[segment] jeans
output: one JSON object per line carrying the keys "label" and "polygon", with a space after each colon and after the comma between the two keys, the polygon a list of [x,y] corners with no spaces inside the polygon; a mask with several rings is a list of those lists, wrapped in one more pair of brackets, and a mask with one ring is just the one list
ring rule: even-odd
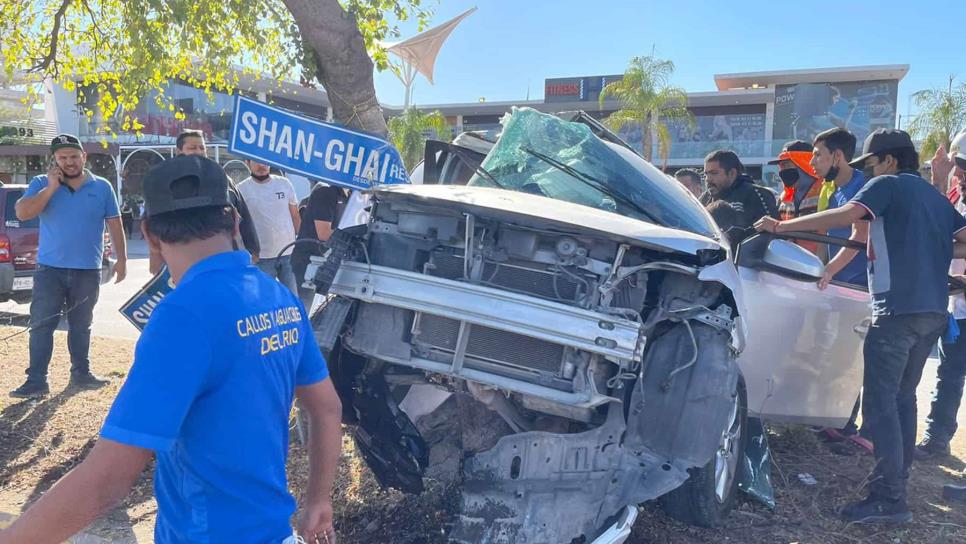
{"label": "jeans", "polygon": [[286,255],[277,258],[263,259],[258,260],[257,267],[266,274],[271,277],[278,280],[298,297],[298,289],[294,273],[292,268],[290,256]]}
{"label": "jeans", "polygon": [[46,383],[48,369],[53,349],[53,334],[65,309],[69,328],[67,342],[71,363],[71,373],[88,373],[90,368],[89,354],[90,330],[93,318],[93,310],[99,295],[101,270],[93,270],[57,268],[39,265],[35,273],[30,316],[28,381]]}
{"label": "jeans", "polygon": [[938,380],[929,415],[926,420],[927,426],[925,434],[931,440],[941,443],[948,443],[953,437],[957,430],[957,415],[962,399],[966,377],[966,320],[956,320],[962,332],[954,344],[940,344],[940,364],[938,370]]}
{"label": "jeans", "polygon": [[873,495],[893,500],[905,498],[906,482],[913,459],[916,435],[917,415],[916,392],[926,360],[947,325],[947,316],[942,314],[922,313],[905,315],[876,317],[864,342],[863,413],[863,434],[873,442],[876,466],[870,490]]}

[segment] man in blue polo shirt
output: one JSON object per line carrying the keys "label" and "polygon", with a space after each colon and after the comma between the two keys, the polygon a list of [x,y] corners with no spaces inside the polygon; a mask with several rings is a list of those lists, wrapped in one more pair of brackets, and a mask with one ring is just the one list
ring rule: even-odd
{"label": "man in blue polo shirt", "polygon": [[82,463],[63,478],[8,529],[0,532],[0,543],[61,543],[125,496],[154,452],[157,456],[155,490],[158,506],[155,536],[157,544],[190,543],[233,544],[285,544],[296,542],[289,519],[297,507],[286,485],[289,413],[296,393],[309,416],[309,478],[298,533],[309,542],[335,542],[330,495],[340,453],[341,406],[303,307],[296,296],[253,266],[247,251],[232,251],[232,239],[238,232],[237,216],[229,204],[227,176],[215,162],[202,157],[184,156],[168,160],[149,172],[143,183],[146,215],[142,228],[146,240],[162,255],[177,286],[157,306],[137,344],[133,367],[106,419],[96,446]]}
{"label": "man in blue polo shirt", "polygon": [[126,276],[126,243],[115,193],[109,182],[85,169],[86,157],[78,138],[64,134],[54,138],[50,147],[55,163],[46,174],[32,179],[23,197],[16,202],[15,210],[18,220],[25,221],[40,216],[39,245],[30,312],[29,364],[26,383],[11,393],[12,397],[25,398],[39,397],[48,394],[47,373],[53,349],[53,334],[59,322],[61,311],[65,307],[68,326],[67,343],[71,361],[71,387],[98,388],[109,382],[93,375],[90,370],[89,349],[93,310],[98,298],[104,245],[103,234],[106,223],[111,236],[117,260],[115,271],[118,283]]}
{"label": "man in blue polo shirt", "polygon": [[864,341],[863,414],[863,432],[873,441],[876,466],[867,499],[844,506],[841,513],[846,521],[901,523],[911,521],[912,515],[907,506],[906,485],[915,447],[917,417],[916,390],[928,355],[947,326],[948,270],[955,250],[958,257],[966,254],[966,221],[945,198],[918,174],[918,155],[908,134],[900,130],[878,129],[867,138],[862,155],[852,162],[852,166],[863,166],[869,182],[852,201],[840,208],[785,222],[764,218],[755,225],[759,231],[773,232],[825,230],[849,225],[862,220],[871,221],[868,252],[869,287],[873,301],[873,323]]}

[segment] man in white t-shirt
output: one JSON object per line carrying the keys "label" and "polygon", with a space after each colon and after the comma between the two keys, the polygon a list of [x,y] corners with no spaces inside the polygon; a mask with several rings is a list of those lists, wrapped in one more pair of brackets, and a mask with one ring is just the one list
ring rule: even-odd
{"label": "man in white t-shirt", "polygon": [[297,206],[298,202],[292,184],[284,177],[271,175],[269,166],[250,160],[246,162],[252,174],[238,185],[238,190],[248,205],[258,235],[260,250],[257,266],[264,272],[287,286],[293,293],[298,294],[297,286],[290,259],[293,244],[300,226],[300,219]]}

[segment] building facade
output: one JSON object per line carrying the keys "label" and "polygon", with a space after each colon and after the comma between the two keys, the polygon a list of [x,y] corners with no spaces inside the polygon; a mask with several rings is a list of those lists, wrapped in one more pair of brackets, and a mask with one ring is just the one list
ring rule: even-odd
{"label": "building facade", "polygon": [[[685,166],[700,167],[706,153],[726,147],[738,153],[752,176],[778,188],[777,167],[766,165],[789,139],[811,140],[818,132],[836,126],[847,128],[861,141],[872,129],[896,126],[898,84],[908,71],[909,65],[870,66],[715,75],[715,91],[688,93],[688,106],[695,123],[669,123],[672,140],[667,160],[660,159],[656,149],[651,153],[658,165],[672,171]],[[51,135],[61,132],[77,133],[88,146],[93,170],[133,193],[139,192],[140,179],[151,165],[172,155],[175,137],[186,128],[202,130],[213,147],[213,158],[244,175],[244,166],[226,151],[235,97],[217,90],[209,94],[182,82],[172,82],[165,90],[175,109],[159,106],[156,93],[145,97],[133,113],[143,126],[139,133],[121,130],[121,118],[107,118],[98,111],[94,89],[69,90],[48,85],[43,119],[0,123],[0,180],[23,181],[46,169],[46,143]],[[548,113],[581,110],[601,120],[620,108],[615,100],[598,101],[601,90],[607,83],[621,79],[621,74],[545,79],[543,100],[531,100],[421,105],[419,109],[443,112],[456,132],[474,130],[498,131],[500,118],[513,107],[531,107]],[[331,119],[331,109],[324,91],[288,82],[249,78],[241,81],[242,94],[320,119]],[[627,127],[620,134],[641,153],[643,134],[639,127]],[[401,113],[401,107],[383,105],[387,118]],[[117,134],[105,148],[102,143],[106,130]],[[13,131],[14,137],[2,138]]]}

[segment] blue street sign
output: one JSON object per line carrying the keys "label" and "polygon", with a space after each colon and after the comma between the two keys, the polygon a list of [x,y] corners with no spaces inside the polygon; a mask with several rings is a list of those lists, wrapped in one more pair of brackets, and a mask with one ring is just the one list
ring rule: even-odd
{"label": "blue street sign", "polygon": [[126,317],[139,331],[143,330],[155,308],[164,296],[172,291],[175,287],[166,265],[161,271],[119,309],[120,313]]}
{"label": "blue street sign", "polygon": [[371,185],[409,183],[408,175],[398,152],[389,142],[375,136],[355,131],[336,124],[326,123],[292,113],[239,95],[236,99],[229,148],[230,152],[290,172],[301,174],[334,185],[355,189],[370,189]]}

